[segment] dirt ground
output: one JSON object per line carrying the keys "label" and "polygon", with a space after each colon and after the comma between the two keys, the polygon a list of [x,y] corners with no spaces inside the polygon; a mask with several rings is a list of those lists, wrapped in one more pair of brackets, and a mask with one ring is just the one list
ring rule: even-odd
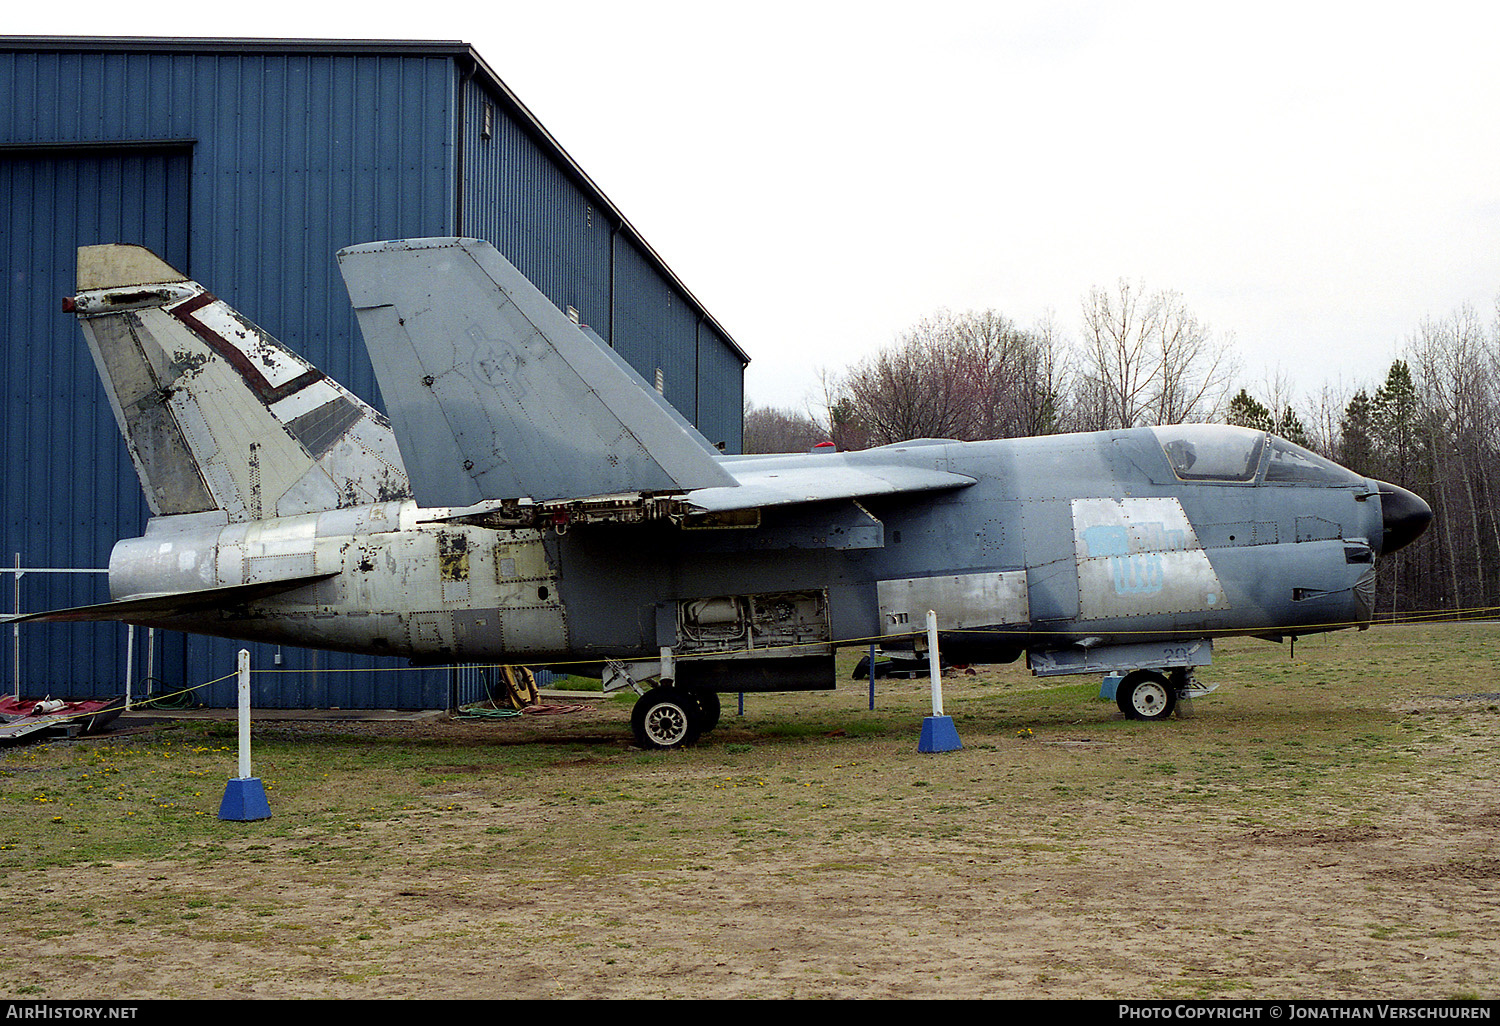
{"label": "dirt ground", "polygon": [[[733,716],[695,750],[644,754],[629,747],[626,708],[603,703],[519,723],[277,724],[266,735],[319,745],[390,738],[424,754],[403,804],[334,819],[316,810],[330,795],[272,789],[272,821],[226,825],[216,841],[146,859],[102,858],[26,880],[10,872],[0,905],[10,923],[30,923],[0,962],[5,978],[28,980],[32,997],[583,998],[1496,998],[1500,976],[1500,793],[1494,696],[1415,695],[1378,709],[1299,708],[1250,689],[1238,701],[1205,699],[1193,717],[1166,724],[1127,724],[1106,704],[1049,696],[1004,696],[954,685],[963,751],[929,756],[915,752],[920,714],[860,733],[861,697],[786,696],[786,720]],[[336,747],[328,755],[328,792],[359,786]],[[767,733],[806,714],[817,733]]]}

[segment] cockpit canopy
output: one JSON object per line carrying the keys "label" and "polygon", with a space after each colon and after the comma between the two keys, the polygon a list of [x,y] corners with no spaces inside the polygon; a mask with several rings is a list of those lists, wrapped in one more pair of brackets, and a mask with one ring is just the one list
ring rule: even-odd
{"label": "cockpit canopy", "polygon": [[1152,427],[1176,477],[1184,482],[1255,482],[1261,474],[1266,483],[1299,483],[1333,486],[1361,484],[1364,479],[1349,470],[1302,447],[1262,431],[1226,425],[1189,424]]}

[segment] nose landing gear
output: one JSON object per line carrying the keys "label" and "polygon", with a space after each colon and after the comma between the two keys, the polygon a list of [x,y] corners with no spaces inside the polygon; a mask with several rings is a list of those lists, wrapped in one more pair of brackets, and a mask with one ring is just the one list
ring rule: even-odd
{"label": "nose landing gear", "polygon": [[1116,691],[1117,704],[1126,717],[1130,719],[1154,721],[1168,718],[1175,707],[1177,699],[1177,689],[1165,675],[1153,670],[1134,670],[1121,680]]}

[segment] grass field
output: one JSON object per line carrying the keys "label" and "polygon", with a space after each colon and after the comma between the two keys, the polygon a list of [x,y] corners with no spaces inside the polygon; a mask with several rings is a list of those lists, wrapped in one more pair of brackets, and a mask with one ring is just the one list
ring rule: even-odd
{"label": "grass field", "polygon": [[1133,723],[1097,697],[1097,677],[1038,681],[1016,665],[945,677],[945,700],[964,750],[924,756],[915,751],[928,681],[881,681],[872,713],[863,681],[842,680],[836,692],[748,697],[742,718],[727,695],[722,726],[692,750],[644,753],[630,747],[628,700],[607,700],[570,714],[495,722],[422,724],[265,724],[255,728],[255,774],[265,780],[273,817],[260,823],[222,823],[215,814],[235,757],[232,727],[202,723],[0,751],[0,900],[11,941],[0,954],[0,989],[15,997],[608,997],[1496,997],[1500,970],[1500,785],[1500,654],[1493,625],[1433,625],[1304,638],[1295,649],[1247,640],[1220,643],[1204,679],[1222,688],[1168,724]]}

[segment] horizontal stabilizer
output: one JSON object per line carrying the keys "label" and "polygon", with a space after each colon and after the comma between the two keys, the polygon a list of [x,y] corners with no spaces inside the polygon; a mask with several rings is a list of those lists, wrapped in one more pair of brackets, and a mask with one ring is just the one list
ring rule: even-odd
{"label": "horizontal stabilizer", "polygon": [[529,498],[544,501],[624,493],[678,493],[706,487],[733,487],[735,482],[696,433],[660,406],[642,377],[587,336],[488,243],[470,239],[442,238],[373,243],[344,249],[337,255],[418,501],[423,506],[467,507],[485,500]]}
{"label": "horizontal stabilizer", "polygon": [[68,622],[113,621],[147,624],[181,616],[230,607],[288,592],[338,576],[338,573],[324,573],[279,580],[193,591],[154,595],[38,613],[4,617],[3,622]]}

